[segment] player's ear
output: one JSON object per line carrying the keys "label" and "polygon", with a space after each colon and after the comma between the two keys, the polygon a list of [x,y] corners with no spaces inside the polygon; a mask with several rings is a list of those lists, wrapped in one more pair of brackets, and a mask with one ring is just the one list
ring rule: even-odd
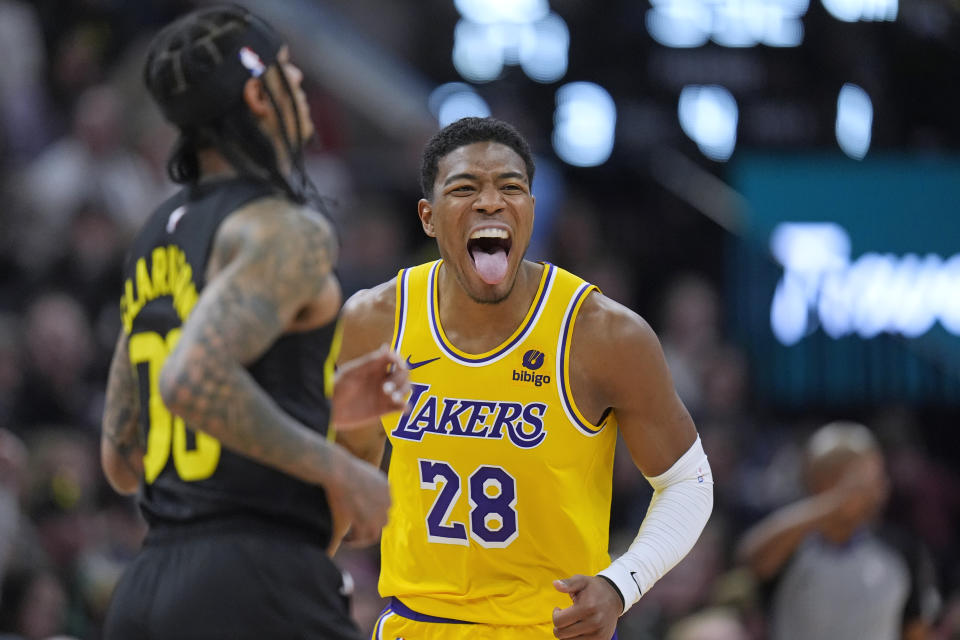
{"label": "player's ear", "polygon": [[425,199],[420,199],[418,203],[418,214],[424,230],[427,236],[432,237],[436,237],[434,226],[432,219],[433,214],[431,202]]}
{"label": "player's ear", "polygon": [[271,104],[262,84],[263,80],[259,78],[250,77],[246,81],[243,88],[243,99],[246,104],[254,116],[258,118],[266,118],[272,110]]}

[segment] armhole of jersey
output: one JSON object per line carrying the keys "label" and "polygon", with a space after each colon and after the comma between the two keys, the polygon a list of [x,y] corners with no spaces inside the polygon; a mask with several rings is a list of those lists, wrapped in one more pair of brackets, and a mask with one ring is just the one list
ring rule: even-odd
{"label": "armhole of jersey", "polygon": [[571,298],[564,316],[561,328],[556,361],[557,365],[557,371],[558,389],[563,409],[568,419],[584,434],[592,437],[602,432],[610,412],[605,413],[599,425],[594,425],[584,416],[576,405],[573,396],[569,370],[571,348],[573,332],[577,316],[584,301],[591,292],[600,290],[594,285],[584,282],[577,289]]}
{"label": "armhole of jersey", "polygon": [[397,274],[396,296],[394,326],[391,342],[392,349],[399,354],[402,343],[406,320],[406,306],[409,300],[408,291],[409,269],[403,269]]}

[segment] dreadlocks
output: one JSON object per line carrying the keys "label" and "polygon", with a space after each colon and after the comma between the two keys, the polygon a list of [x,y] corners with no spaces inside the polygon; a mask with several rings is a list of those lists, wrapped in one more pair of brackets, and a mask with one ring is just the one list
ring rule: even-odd
{"label": "dreadlocks", "polygon": [[249,77],[260,77],[275,63],[283,42],[271,26],[242,7],[227,4],[210,6],[191,12],[162,30],[151,43],[144,68],[144,82],[166,118],[179,128],[180,135],[169,158],[167,168],[170,178],[177,183],[194,183],[201,177],[197,151],[211,147],[216,148],[239,173],[272,182],[295,202],[320,201],[304,169],[302,134],[297,102],[284,73],[277,74],[294,112],[295,131],[289,132],[278,102],[265,81],[263,88],[277,116],[282,141],[291,165],[289,177],[281,170],[274,145],[258,126],[256,119],[243,101],[243,88]]}

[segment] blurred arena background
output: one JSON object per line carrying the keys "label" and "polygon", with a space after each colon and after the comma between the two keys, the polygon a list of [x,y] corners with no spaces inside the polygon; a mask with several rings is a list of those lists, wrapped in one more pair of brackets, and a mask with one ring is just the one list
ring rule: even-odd
{"label": "blurred arena background", "polygon": [[[677,386],[702,435],[717,479],[715,513],[697,548],[621,621],[621,638],[762,639],[764,619],[756,586],[735,564],[732,551],[743,531],[771,510],[802,495],[799,471],[803,441],[814,428],[836,418],[859,420],[874,430],[884,447],[894,489],[885,518],[925,544],[934,558],[941,597],[935,638],[960,638],[960,250],[960,1],[946,0],[251,0],[243,3],[271,20],[290,39],[294,61],[302,67],[320,136],[309,152],[310,170],[321,191],[332,198],[343,245],[339,272],[347,294],[391,277],[400,266],[435,257],[415,218],[420,149],[434,129],[464,115],[493,115],[516,124],[537,153],[537,227],[530,257],[553,261],[591,280],[648,319],[661,337]],[[198,3],[187,0],[0,0],[0,562],[0,634],[29,639],[63,635],[96,640],[112,586],[145,533],[132,501],[112,495],[99,470],[97,441],[108,360],[118,328],[119,267],[132,232],[172,187],[163,170],[173,134],[149,103],[139,78],[146,42],[159,26]],[[611,551],[625,549],[644,514],[651,490],[624,454],[616,468]],[[353,614],[366,630],[383,604],[376,595],[377,553],[371,550],[338,555],[357,583]],[[720,612],[713,636],[681,635],[690,624]]]}

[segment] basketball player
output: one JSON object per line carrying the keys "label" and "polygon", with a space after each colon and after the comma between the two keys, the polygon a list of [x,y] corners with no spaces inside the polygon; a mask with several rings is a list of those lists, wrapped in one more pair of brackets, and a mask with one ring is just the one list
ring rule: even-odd
{"label": "basketball player", "polygon": [[[692,548],[712,510],[712,475],[690,416],[675,392],[656,335],[642,318],[606,297],[593,286],[554,265],[524,260],[534,221],[533,162],[527,144],[511,125],[492,119],[465,118],[444,128],[425,146],[418,214],[426,235],[436,238],[442,260],[402,270],[396,279],[354,295],[344,308],[343,358],[353,357],[388,339],[409,366],[412,391],[405,412],[341,435],[353,451],[376,463],[389,436],[392,446],[389,474],[394,504],[382,541],[381,594],[393,600],[374,628],[375,639],[434,639],[485,638],[536,639],[554,637],[611,640],[619,617]],[[629,552],[611,564],[607,550],[614,449],[618,432],[655,491],[646,519]]]}
{"label": "basketball player", "polygon": [[342,297],[333,269],[337,248],[329,222],[309,207],[313,190],[303,171],[302,147],[313,132],[298,70],[277,33],[262,20],[236,6],[216,6],[192,12],[164,29],[151,43],[144,70],[146,86],[167,119],[179,128],[180,138],[167,166],[172,179],[185,187],[155,211],[138,235],[130,252],[120,306],[123,326],[110,371],[101,447],[104,473],[120,493],[139,492],[139,505],[150,527],[145,545],[118,585],[105,624],[107,640],[293,638],[357,639],[359,632],[349,616],[342,576],[326,554],[332,531],[331,508],[351,519],[356,542],[373,542],[385,522],[390,495],[383,473],[328,441],[328,426],[369,420],[402,407],[408,387],[404,363],[386,347],[340,368],[335,386],[332,375],[338,347],[334,328]]}

